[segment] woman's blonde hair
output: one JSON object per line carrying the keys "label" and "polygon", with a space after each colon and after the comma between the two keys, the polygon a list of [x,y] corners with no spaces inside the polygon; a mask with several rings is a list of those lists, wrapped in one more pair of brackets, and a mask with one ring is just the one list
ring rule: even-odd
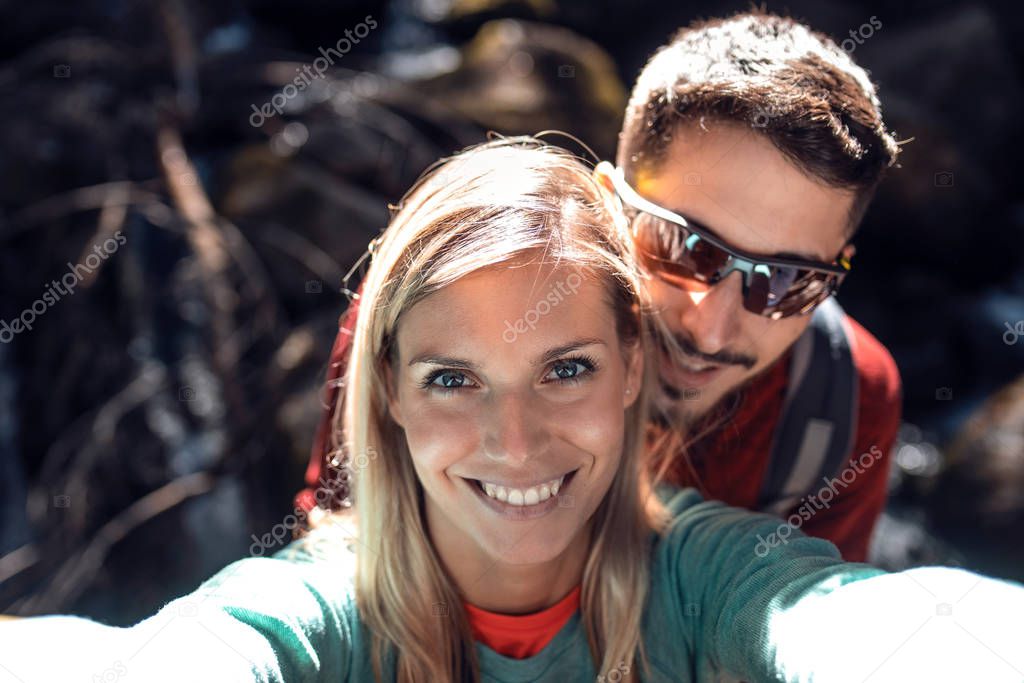
{"label": "woman's blonde hair", "polygon": [[[371,633],[373,666],[377,680],[382,680],[386,658],[394,654],[398,682],[480,680],[472,635],[459,594],[430,542],[422,512],[423,492],[413,467],[404,433],[388,413],[387,368],[396,355],[395,334],[403,314],[423,298],[476,271],[498,265],[528,262],[567,266],[604,284],[623,346],[638,344],[645,355],[651,347],[644,309],[647,304],[628,245],[628,228],[611,195],[594,180],[591,170],[572,154],[529,137],[496,139],[467,150],[430,168],[404,197],[385,232],[371,245],[372,259],[364,281],[351,352],[333,430],[334,444],[352,479],[358,532],[356,598],[361,619]],[[594,515],[590,550],[583,573],[580,611],[595,666],[599,672],[630,671],[646,664],[639,632],[648,588],[651,532],[664,524],[664,511],[650,487],[641,462],[654,363],[647,361],[640,396],[626,412],[622,459],[610,489]]]}

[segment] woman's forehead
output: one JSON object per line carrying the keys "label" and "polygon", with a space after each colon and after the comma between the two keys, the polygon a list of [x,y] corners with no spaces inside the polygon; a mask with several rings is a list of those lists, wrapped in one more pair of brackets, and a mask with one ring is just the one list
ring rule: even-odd
{"label": "woman's forehead", "polygon": [[565,264],[527,264],[522,266],[484,269],[463,277],[423,298],[402,315],[398,325],[397,338],[406,358],[413,347],[424,347],[443,341],[461,346],[472,344],[488,345],[498,353],[504,345],[528,343],[531,337],[549,339],[566,336],[587,337],[602,336],[614,328],[614,316],[604,284],[591,272]]}

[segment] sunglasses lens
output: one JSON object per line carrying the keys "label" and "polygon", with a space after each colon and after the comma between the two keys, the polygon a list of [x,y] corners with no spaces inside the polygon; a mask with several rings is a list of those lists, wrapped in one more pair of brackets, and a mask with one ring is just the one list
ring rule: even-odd
{"label": "sunglasses lens", "polygon": [[777,306],[786,297],[794,283],[800,278],[800,270],[792,267],[773,267],[766,302],[766,306],[772,307]]}
{"label": "sunglasses lens", "polygon": [[748,280],[749,284],[745,289],[743,304],[748,311],[758,314],[763,314],[770,296],[772,279],[768,274],[759,271],[761,269],[756,269],[750,275]]}
{"label": "sunglasses lens", "polygon": [[648,213],[642,211],[637,213],[632,223],[635,242],[644,252],[652,257],[665,260],[677,260],[682,254],[684,247],[683,242],[685,238],[679,226]]}
{"label": "sunglasses lens", "polygon": [[694,271],[700,274],[710,282],[717,282],[719,278],[719,272],[727,265],[730,255],[726,252],[695,234],[691,234],[687,240],[688,254]]}
{"label": "sunglasses lens", "polygon": [[632,223],[637,246],[647,258],[649,267],[659,275],[671,280],[681,278],[713,283],[717,281],[717,274],[727,263],[729,254],[696,234],[677,224],[640,211]]}
{"label": "sunglasses lens", "polygon": [[832,275],[815,271],[802,271],[800,275],[775,307],[767,309],[765,314],[774,317],[786,317],[794,315],[807,313],[824,300],[832,293],[836,278]]}

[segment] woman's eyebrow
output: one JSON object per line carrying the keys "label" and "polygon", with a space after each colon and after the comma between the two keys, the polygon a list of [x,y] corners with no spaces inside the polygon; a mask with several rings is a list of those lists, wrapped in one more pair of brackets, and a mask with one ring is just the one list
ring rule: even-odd
{"label": "woman's eyebrow", "polygon": [[601,338],[582,338],[548,350],[533,363],[536,365],[542,365],[552,361],[560,357],[578,350],[583,347],[593,345],[607,345]]}
{"label": "woman's eyebrow", "polygon": [[[545,351],[538,359],[534,361],[532,365],[543,365],[562,356],[573,352],[590,345],[607,345],[601,338],[581,338]],[[454,368],[472,370],[476,369],[475,364],[466,360],[454,357],[437,355],[427,352],[414,357],[409,361],[408,366],[420,363],[444,366]]]}
{"label": "woman's eyebrow", "polygon": [[474,364],[464,360],[452,357],[435,355],[428,353],[417,355],[408,362],[409,366],[420,363],[438,365],[443,365],[449,367],[464,369],[474,369]]}

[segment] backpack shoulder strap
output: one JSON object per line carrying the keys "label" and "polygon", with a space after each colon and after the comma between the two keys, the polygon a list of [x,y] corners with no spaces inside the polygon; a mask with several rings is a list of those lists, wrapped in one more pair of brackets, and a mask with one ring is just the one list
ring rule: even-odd
{"label": "backpack shoulder strap", "polygon": [[830,477],[839,472],[848,458],[854,443],[858,414],[858,382],[843,310],[831,296],[814,311],[810,325],[793,346],[788,386],[780,419],[775,431],[770,460],[759,497],[759,509],[781,515],[794,508],[823,477]]}

